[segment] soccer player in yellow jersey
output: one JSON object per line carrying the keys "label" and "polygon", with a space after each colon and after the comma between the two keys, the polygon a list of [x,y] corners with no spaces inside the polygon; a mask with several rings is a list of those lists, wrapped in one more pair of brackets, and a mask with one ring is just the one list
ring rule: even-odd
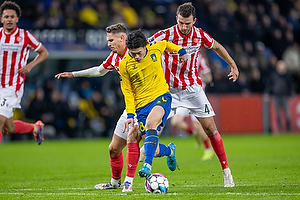
{"label": "soccer player in yellow jersey", "polygon": [[[133,117],[136,112],[141,136],[146,135],[144,145],[146,158],[142,169],[138,172],[140,177],[148,178],[151,174],[151,168],[154,156],[158,143],[158,131],[164,126],[171,109],[171,104],[172,98],[169,92],[169,88],[164,75],[161,62],[161,56],[164,51],[178,53],[180,57],[179,62],[186,62],[188,58],[185,49],[172,43],[165,41],[160,41],[149,43],[140,29],[131,32],[126,39],[126,45],[129,50],[128,54],[124,58],[119,65],[119,70],[121,77],[121,88],[125,98],[127,116],[127,120],[125,122],[124,131],[129,128],[129,125],[133,125],[134,122]],[[165,155],[169,155],[166,161],[176,163],[175,154],[175,148],[164,148],[170,151]]]}

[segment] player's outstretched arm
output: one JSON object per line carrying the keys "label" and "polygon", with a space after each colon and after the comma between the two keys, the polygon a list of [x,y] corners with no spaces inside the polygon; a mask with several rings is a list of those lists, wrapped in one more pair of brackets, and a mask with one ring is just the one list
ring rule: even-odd
{"label": "player's outstretched arm", "polygon": [[233,80],[234,83],[238,78],[239,74],[239,72],[237,66],[235,62],[228,53],[226,49],[219,43],[216,41],[215,40],[212,49],[223,59],[230,65],[231,69],[230,73],[228,74],[229,80]]}
{"label": "player's outstretched arm", "polygon": [[83,70],[71,72],[66,72],[60,73],[56,75],[55,74],[55,78],[59,79],[61,77],[71,78],[76,77],[97,77],[105,75],[110,70],[105,69],[102,64],[99,66],[93,67]]}

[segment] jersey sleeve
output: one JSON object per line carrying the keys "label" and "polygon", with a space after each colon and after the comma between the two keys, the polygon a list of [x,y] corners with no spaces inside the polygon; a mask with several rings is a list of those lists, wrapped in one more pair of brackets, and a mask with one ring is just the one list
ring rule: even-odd
{"label": "jersey sleeve", "polygon": [[213,47],[214,41],[214,39],[206,32],[201,29],[199,29],[202,37],[203,42],[206,48],[210,48],[209,49]]}
{"label": "jersey sleeve", "polygon": [[147,39],[149,43],[155,41],[160,41],[165,40],[166,34],[167,33],[163,30],[160,31],[156,33],[152,36]]}
{"label": "jersey sleeve", "polygon": [[131,83],[129,75],[126,68],[126,61],[124,60],[120,62],[119,67],[119,71],[121,78],[121,89],[124,96],[125,103],[126,107],[126,110],[127,114],[132,113],[130,114],[135,114],[135,99],[133,87]]}
{"label": "jersey sleeve", "polygon": [[42,45],[40,41],[36,39],[36,37],[28,31],[25,31],[25,35],[26,39],[25,37],[27,43],[27,47],[30,47],[33,51],[37,51],[41,46]]}
{"label": "jersey sleeve", "polygon": [[183,48],[179,46],[172,43],[168,42],[166,40],[162,41],[162,42],[166,43],[166,47],[165,51],[170,52],[176,53],[174,52],[178,53],[180,49],[181,49]]}
{"label": "jersey sleeve", "polygon": [[103,61],[102,66],[106,69],[111,71],[115,69],[114,65],[112,63],[114,59],[114,54],[115,53],[111,52],[108,57],[107,57],[105,61]]}

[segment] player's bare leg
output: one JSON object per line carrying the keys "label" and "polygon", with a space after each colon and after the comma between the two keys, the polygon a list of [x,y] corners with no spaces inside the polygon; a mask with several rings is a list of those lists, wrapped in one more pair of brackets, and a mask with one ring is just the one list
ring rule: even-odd
{"label": "player's bare leg", "polygon": [[203,129],[208,136],[211,142],[211,144],[219,160],[222,167],[222,170],[224,178],[224,187],[234,187],[235,185],[229,168],[227,159],[223,142],[222,138],[217,129],[213,118],[214,117],[202,118],[197,117],[203,128]]}
{"label": "player's bare leg", "polygon": [[184,120],[184,116],[177,114],[173,116],[172,116],[171,120],[170,123],[171,121],[171,126],[175,127],[180,130],[186,131],[187,133],[192,134],[193,132],[193,127],[190,127]]}
{"label": "player's bare leg", "polygon": [[201,145],[202,142],[204,145],[204,153],[201,159],[203,160],[203,161],[212,159],[214,153],[212,147],[211,149],[210,141],[207,135],[203,129],[200,123],[197,121],[192,120],[194,129],[194,132],[198,145]]}
{"label": "player's bare leg", "polygon": [[0,116],[0,142],[1,142],[3,134],[2,133],[4,124],[5,124],[7,118],[1,115]]}
{"label": "player's bare leg", "polygon": [[29,123],[18,120],[13,120],[13,117],[9,118],[7,118],[4,116],[0,115],[0,130],[3,130],[3,133],[10,134],[19,134],[32,133],[34,136],[36,140],[37,144],[41,145],[40,144],[42,143],[43,139],[42,131],[44,127],[44,124],[40,121],[39,121],[34,124]]}

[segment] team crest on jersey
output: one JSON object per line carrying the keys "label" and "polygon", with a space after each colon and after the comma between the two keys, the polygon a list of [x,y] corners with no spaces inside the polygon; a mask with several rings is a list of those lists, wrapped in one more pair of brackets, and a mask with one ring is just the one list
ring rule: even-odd
{"label": "team crest on jersey", "polygon": [[196,43],[198,43],[200,40],[200,38],[196,37],[197,38],[193,38],[193,42]]}
{"label": "team crest on jersey", "polygon": [[20,36],[18,36],[17,39],[18,42],[20,42],[24,39]]}
{"label": "team crest on jersey", "polygon": [[157,60],[157,58],[155,54],[151,54],[150,57],[151,57],[153,62],[156,62]]}

